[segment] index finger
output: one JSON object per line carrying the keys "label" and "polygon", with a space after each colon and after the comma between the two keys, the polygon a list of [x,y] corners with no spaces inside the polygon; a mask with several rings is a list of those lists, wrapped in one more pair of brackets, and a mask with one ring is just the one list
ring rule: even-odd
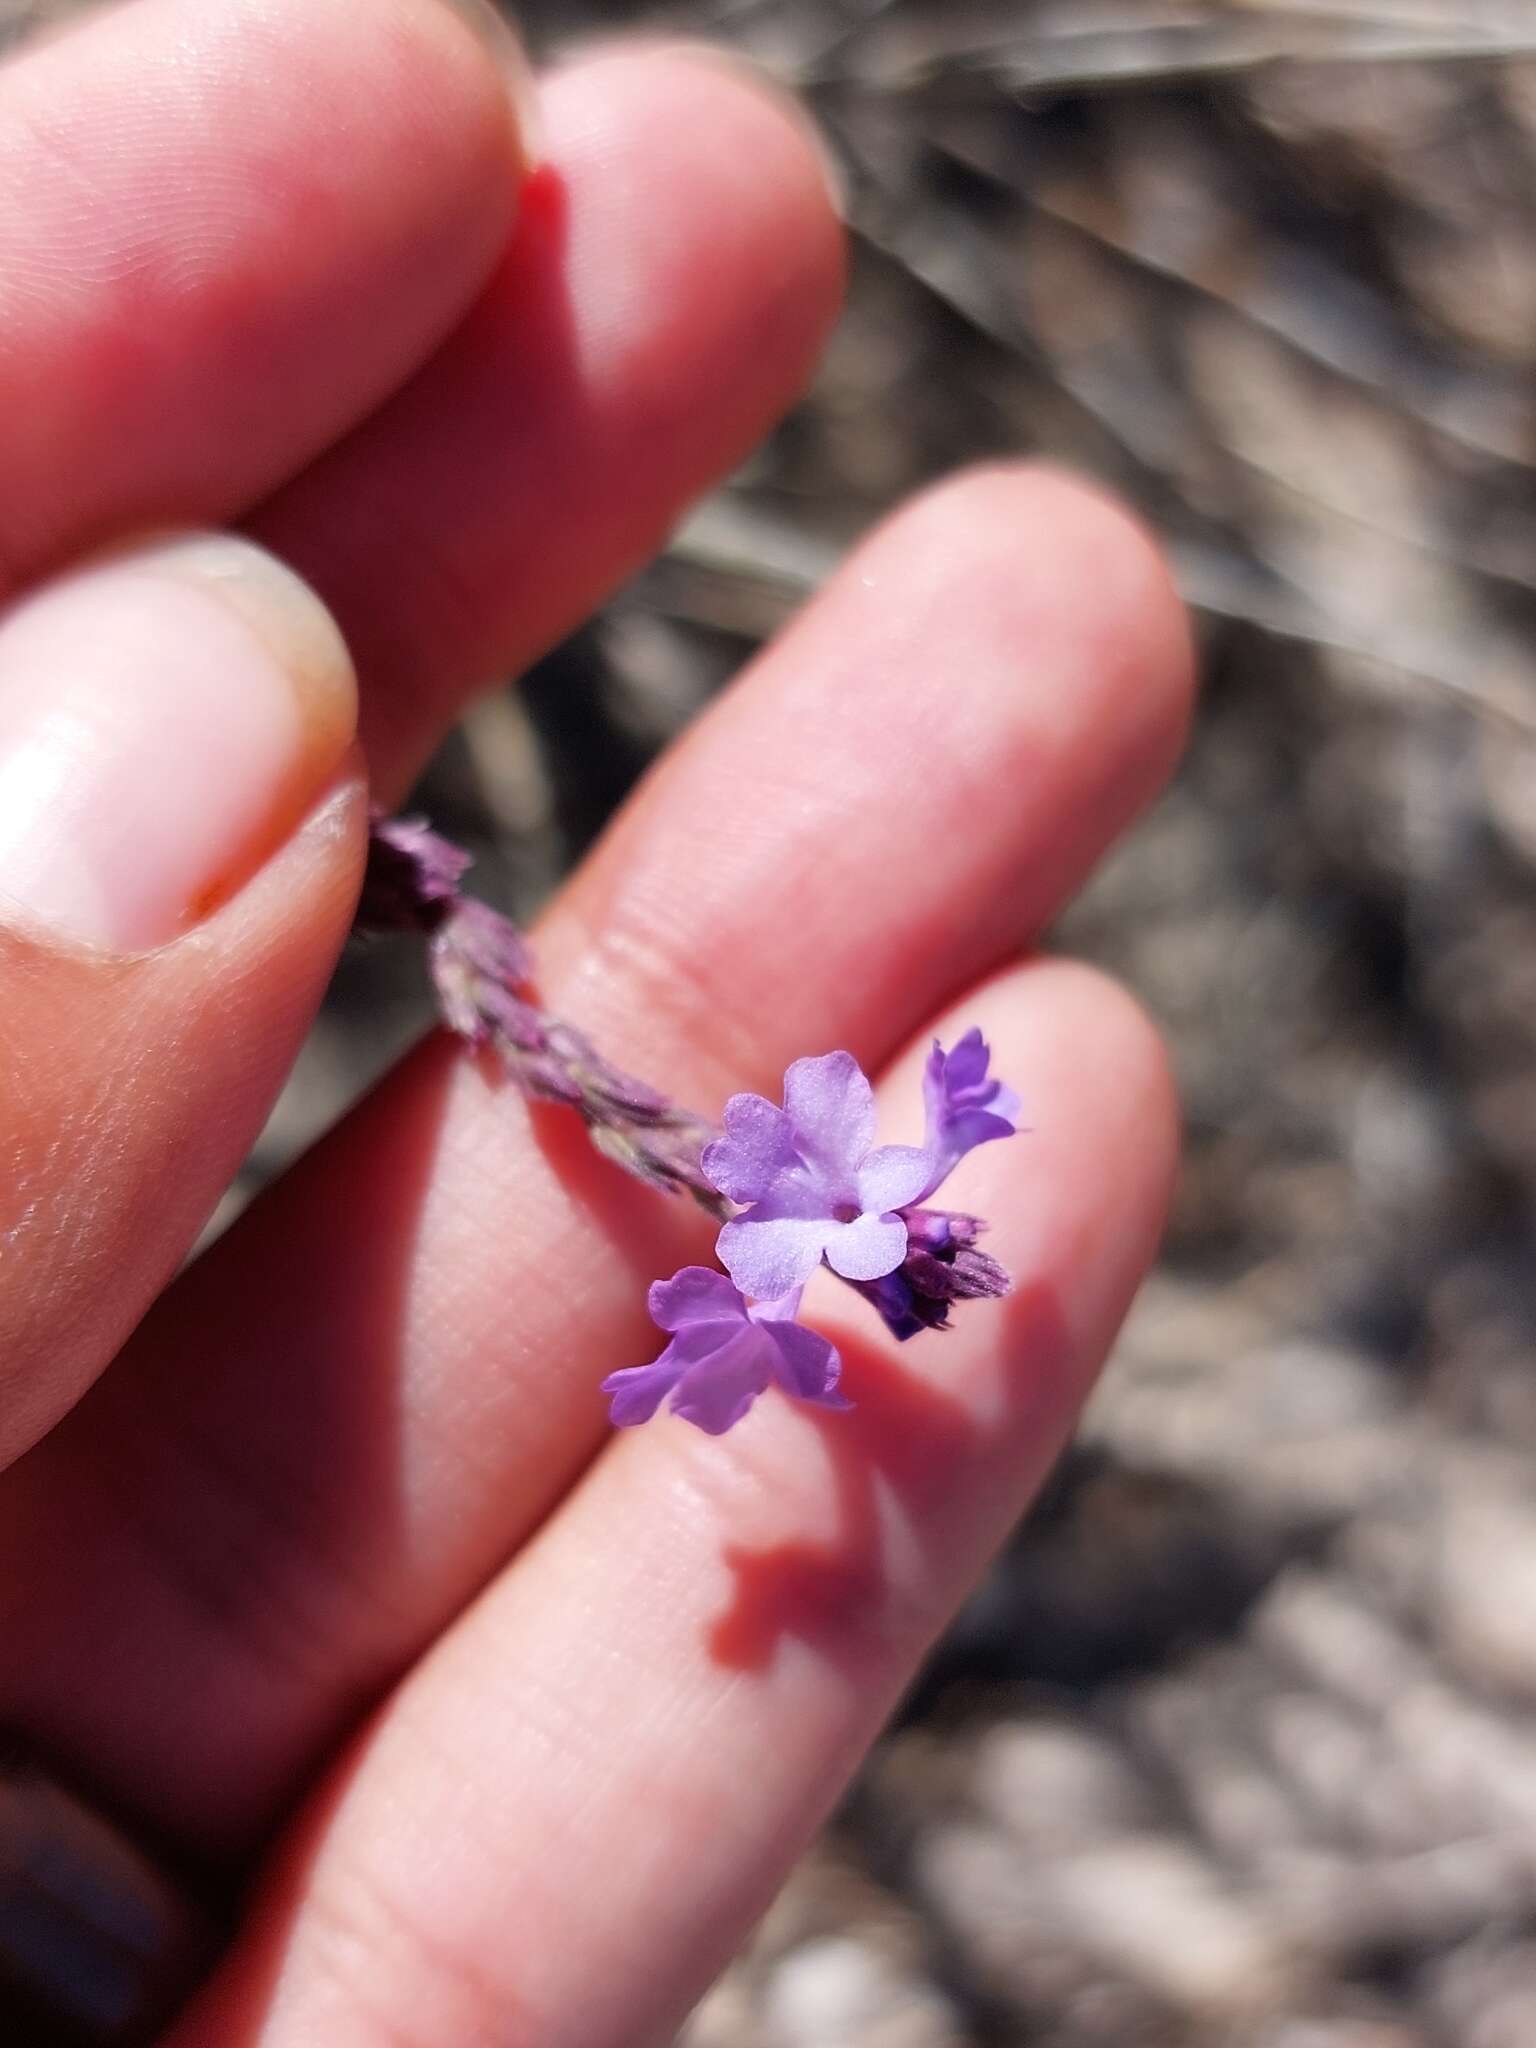
{"label": "index finger", "polygon": [[375,406],[455,323],[492,266],[510,227],[523,168],[512,44],[483,0],[352,0],[347,7],[316,7],[304,0],[138,0],[0,64],[0,596],[77,548],[147,524],[219,524],[277,484]]}

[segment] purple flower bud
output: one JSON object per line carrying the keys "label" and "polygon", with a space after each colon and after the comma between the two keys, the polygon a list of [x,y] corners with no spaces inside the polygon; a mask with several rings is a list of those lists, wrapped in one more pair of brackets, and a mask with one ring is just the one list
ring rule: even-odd
{"label": "purple flower bud", "polygon": [[898,1270],[856,1289],[873,1305],[898,1341],[905,1341],[925,1330],[949,1328],[950,1309],[956,1301],[1003,1297],[1011,1291],[1011,1280],[1001,1264],[976,1247],[976,1238],[987,1228],[981,1218],[927,1209],[912,1209],[902,1212],[909,1231],[909,1250]]}
{"label": "purple flower bud", "polygon": [[471,856],[429,829],[424,820],[411,818],[386,818],[375,812],[371,820],[367,864],[355,922],[359,929],[375,931],[434,931],[448,907],[456,903],[460,879],[471,864]]}
{"label": "purple flower bud", "polygon": [[954,1247],[973,1245],[987,1227],[983,1219],[958,1213],[912,1206],[902,1212],[908,1231],[909,1246],[913,1250],[943,1255]]}
{"label": "purple flower bud", "polygon": [[922,1200],[934,1193],[966,1153],[982,1143],[1016,1134],[1021,1103],[1015,1093],[989,1074],[990,1051],[978,1028],[967,1032],[948,1054],[936,1039],[926,1067],[924,1081],[926,1120],[925,1150],[930,1158],[930,1175],[922,1191]]}

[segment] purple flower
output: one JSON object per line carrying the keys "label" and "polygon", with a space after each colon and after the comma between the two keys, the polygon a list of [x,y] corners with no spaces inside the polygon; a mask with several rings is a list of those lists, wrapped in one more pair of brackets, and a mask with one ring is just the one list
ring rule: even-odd
{"label": "purple flower", "polygon": [[930,1174],[918,1198],[924,1200],[938,1188],[966,1153],[982,1143],[1016,1134],[1021,1105],[1017,1094],[989,1075],[990,1051],[978,1028],[971,1028],[947,1054],[936,1039],[923,1076],[926,1117],[925,1151],[930,1161]]}
{"label": "purple flower", "polygon": [[647,1422],[669,1394],[672,1410],[712,1436],[724,1433],[745,1415],[752,1403],[774,1381],[796,1398],[839,1410],[850,1405],[836,1390],[842,1361],[828,1340],[794,1322],[798,1294],[749,1306],[728,1278],[714,1269],[692,1266],[649,1288],[648,1309],[657,1326],[672,1336],[653,1364],[619,1370],[603,1381],[601,1390],[611,1397],[611,1421],[620,1428]]}
{"label": "purple flower", "polygon": [[851,1054],[843,1051],[797,1061],[785,1073],[783,1109],[756,1094],[737,1094],[724,1107],[724,1135],[704,1149],[704,1176],[723,1194],[747,1211],[724,1226],[718,1241],[718,1255],[742,1293],[769,1302],[802,1287],[823,1258],[843,1278],[857,1282],[876,1280],[899,1266],[907,1253],[907,1227],[896,1211],[919,1198],[929,1185],[931,1162],[928,1150],[894,1145],[872,1150],[876,1112],[872,1087]]}

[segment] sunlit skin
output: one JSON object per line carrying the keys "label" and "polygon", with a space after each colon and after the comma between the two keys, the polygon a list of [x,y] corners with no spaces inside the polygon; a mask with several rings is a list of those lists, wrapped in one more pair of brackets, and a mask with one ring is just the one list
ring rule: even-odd
{"label": "sunlit skin", "polygon": [[1028,1112],[1029,1134],[967,1156],[944,1199],[983,1216],[1015,1292],[906,1347],[824,1274],[803,1309],[840,1350],[851,1415],[767,1399],[723,1439],[666,1416],[613,1436],[598,1382],[654,1349],[647,1283],[709,1257],[718,1225],[618,1174],[556,1108],[531,1108],[443,1037],[423,1045],[195,1266],[165,1285],[257,1128],[306,1029],[352,914],[369,792],[391,805],[474,691],[536,658],[648,555],[692,498],[737,463],[804,387],[839,308],[843,233],[802,120],[734,69],[675,46],[589,53],[548,79],[532,177],[497,58],[440,0],[144,0],[0,67],[0,587],[14,598],[105,540],[148,527],[242,526],[300,571],[337,618],[358,670],[362,739],[306,822],[188,938],[128,962],[1,933],[0,1445],[15,1462],[0,1483],[0,1719],[41,1741],[136,1831],[249,1892],[230,1954],[168,2039],[178,2048],[637,2048],[665,2041],[772,1894],[1059,1449],[1156,1246],[1176,1153],[1176,1116],[1159,1041],[1131,999],[1091,970],[1030,953],[1041,928],[1166,779],[1191,693],[1187,629],[1155,549],[1125,513],[1068,477],[1007,463],[943,483],[892,516],[658,766],[535,932],[542,997],[627,1068],[712,1116],[739,1089],[775,1095],[790,1059],[845,1046],[877,1081],[881,1140],[917,1142],[928,1047],[979,1027]]}

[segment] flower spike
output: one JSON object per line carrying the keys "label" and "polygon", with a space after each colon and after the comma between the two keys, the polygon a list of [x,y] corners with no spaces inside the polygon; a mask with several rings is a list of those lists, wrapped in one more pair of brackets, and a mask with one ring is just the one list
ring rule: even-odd
{"label": "flower spike", "polygon": [[969,1150],[1017,1132],[1020,1103],[990,1071],[990,1051],[979,1030],[971,1029],[947,1052],[936,1040],[924,1070],[925,1144],[876,1146],[874,1089],[853,1055],[844,1050],[796,1060],[785,1073],[782,1106],[747,1092],[730,1098],[719,1129],[614,1066],[576,1029],[543,1011],[527,991],[533,964],[525,939],[509,920],[460,889],[470,857],[419,820],[374,818],[355,931],[422,936],[443,1021],[468,1046],[494,1055],[524,1093],[576,1110],[597,1149],[646,1184],[667,1192],[687,1191],[722,1222],[716,1250],[726,1272],[691,1265],[649,1289],[649,1312],[669,1341],[650,1365],[623,1368],[602,1381],[615,1427],[641,1425],[664,1405],[712,1436],[731,1429],[773,1383],[795,1399],[836,1411],[851,1406],[839,1389],[841,1358],[829,1340],[797,1322],[803,1286],[823,1265],[868,1301],[898,1340],[946,1328],[955,1303],[1004,1296],[1012,1285],[1002,1267],[976,1244],[985,1227],[979,1218],[930,1207],[930,1199]]}

